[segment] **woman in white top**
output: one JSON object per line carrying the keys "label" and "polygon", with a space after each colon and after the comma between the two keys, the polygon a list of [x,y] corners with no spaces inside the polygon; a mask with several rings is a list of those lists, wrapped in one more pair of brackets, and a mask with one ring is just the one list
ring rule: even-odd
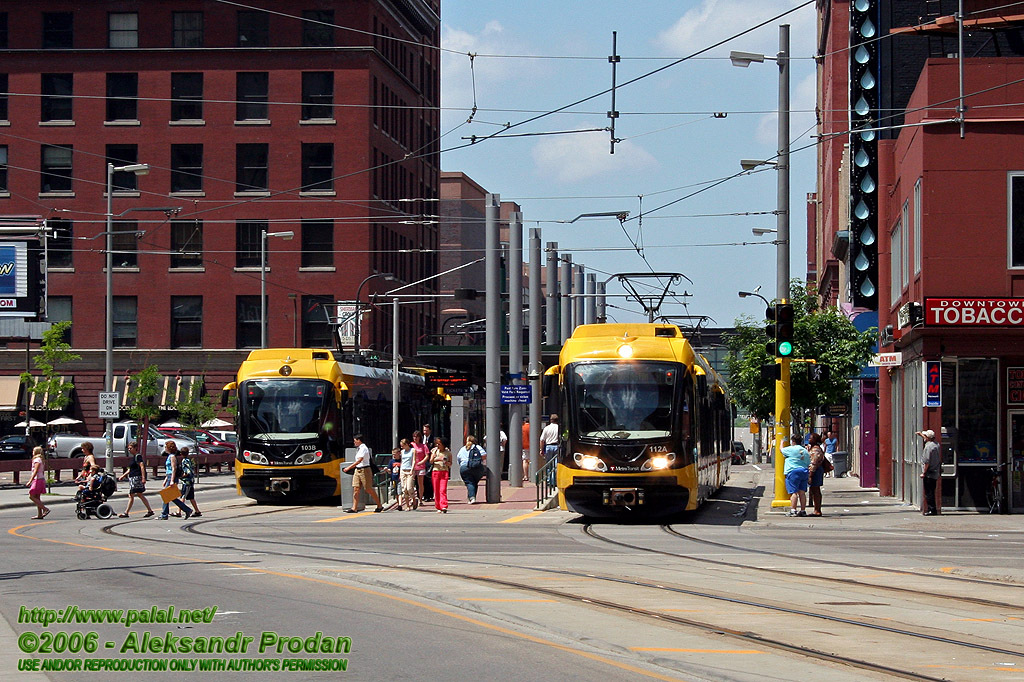
{"label": "woman in white top", "polygon": [[32,467],[30,475],[30,481],[28,484],[30,498],[37,508],[37,514],[33,519],[42,519],[50,513],[50,509],[43,504],[39,496],[46,490],[45,471],[45,455],[42,446],[36,446],[33,450]]}

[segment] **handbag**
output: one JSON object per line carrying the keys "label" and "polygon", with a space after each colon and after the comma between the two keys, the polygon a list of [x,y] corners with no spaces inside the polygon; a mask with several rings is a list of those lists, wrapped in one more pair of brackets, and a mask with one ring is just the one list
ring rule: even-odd
{"label": "handbag", "polygon": [[834,471],[834,465],[829,461],[827,457],[824,457],[822,461],[822,467],[825,473],[830,473]]}
{"label": "handbag", "polygon": [[168,504],[181,496],[181,491],[179,487],[176,483],[172,483],[172,484],[160,490],[159,494],[162,500],[166,504]]}

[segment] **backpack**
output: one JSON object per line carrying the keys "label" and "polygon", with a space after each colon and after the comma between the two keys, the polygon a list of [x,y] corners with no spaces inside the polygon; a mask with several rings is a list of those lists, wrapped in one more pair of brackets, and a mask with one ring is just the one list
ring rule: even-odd
{"label": "backpack", "polygon": [[471,469],[478,468],[483,466],[482,457],[480,449],[476,444],[469,450],[467,466]]}
{"label": "backpack", "polygon": [[106,497],[113,495],[117,489],[116,481],[113,476],[105,474],[101,474],[101,479],[97,482],[96,488]]}
{"label": "backpack", "polygon": [[196,477],[195,474],[195,464],[191,457],[181,458],[179,479],[186,483],[194,483]]}

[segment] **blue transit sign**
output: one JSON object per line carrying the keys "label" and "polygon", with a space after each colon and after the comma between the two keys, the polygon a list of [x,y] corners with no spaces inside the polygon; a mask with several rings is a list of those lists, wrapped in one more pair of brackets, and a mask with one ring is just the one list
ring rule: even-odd
{"label": "blue transit sign", "polygon": [[502,404],[530,404],[532,401],[532,386],[528,385],[502,385],[500,388]]}

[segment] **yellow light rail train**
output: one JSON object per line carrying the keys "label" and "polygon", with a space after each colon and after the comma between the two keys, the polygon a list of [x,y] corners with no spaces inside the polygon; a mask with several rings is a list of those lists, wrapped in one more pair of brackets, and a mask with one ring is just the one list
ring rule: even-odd
{"label": "yellow light rail train", "polygon": [[724,382],[674,325],[650,324],[599,324],[578,326],[561,350],[559,364],[545,373],[559,384],[553,407],[562,417],[556,480],[560,507],[589,517],[668,516],[696,508],[724,484],[729,476],[732,410]]}

